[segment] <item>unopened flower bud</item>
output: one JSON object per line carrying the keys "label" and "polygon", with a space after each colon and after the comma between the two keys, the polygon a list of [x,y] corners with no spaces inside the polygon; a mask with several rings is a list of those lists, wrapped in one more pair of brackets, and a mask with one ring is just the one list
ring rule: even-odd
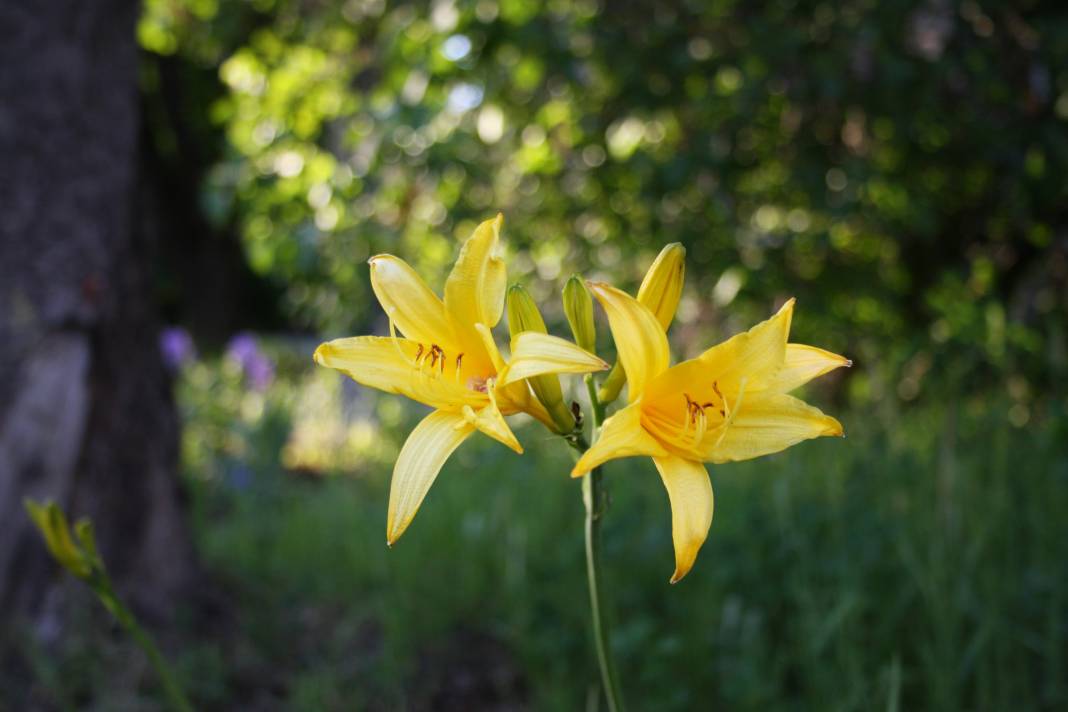
{"label": "unopened flower bud", "polygon": [[[506,309],[510,334],[513,339],[519,334],[528,331],[546,334],[547,330],[543,319],[529,293],[518,283],[509,288],[506,298]],[[527,379],[536,397],[549,413],[557,432],[561,434],[569,433],[574,429],[575,423],[573,416],[563,400],[562,390],[557,376],[553,374],[546,374]]]}
{"label": "unopened flower bud", "polygon": [[527,331],[532,331],[540,333],[548,333],[544,321],[533,299],[521,284],[513,284],[508,290],[506,297],[506,309],[510,334],[513,338],[520,333]]}
{"label": "unopened flower bud", "polygon": [[671,243],[663,248],[647,272],[639,289],[637,300],[651,310],[666,331],[673,320],[680,298],[684,282],[686,249],[679,243]]}
{"label": "unopened flower bud", "polygon": [[564,311],[577,345],[591,353],[595,353],[596,335],[594,322],[592,298],[582,278],[577,274],[571,276],[565,284],[563,291],[563,301]]}
{"label": "unopened flower bud", "polygon": [[26,499],[24,505],[31,519],[41,533],[47,548],[55,560],[72,574],[81,579],[88,579],[92,573],[92,557],[95,557],[95,543],[91,540],[92,550],[88,555],[74,543],[66,517],[53,501],[42,504]]}

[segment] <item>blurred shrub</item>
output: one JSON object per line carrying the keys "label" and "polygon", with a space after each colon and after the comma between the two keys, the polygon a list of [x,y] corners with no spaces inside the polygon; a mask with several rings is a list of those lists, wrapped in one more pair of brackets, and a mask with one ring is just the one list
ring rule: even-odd
{"label": "blurred shrub", "polygon": [[[340,472],[361,474],[369,470],[387,472],[399,449],[399,436],[391,432],[407,414],[396,399],[382,399],[323,369],[307,368],[313,344],[280,340],[266,341],[241,333],[232,340],[224,355],[186,362],[178,380],[178,398],[183,418],[182,463],[193,478],[222,484],[236,491],[251,488],[255,477],[284,470],[299,475],[315,477]],[[264,369],[272,374],[269,385],[263,382]]]}
{"label": "blurred shrub", "polygon": [[799,296],[798,340],[817,340],[858,360],[849,394],[862,402],[1010,383],[1010,396],[1025,406],[1035,391],[1063,382],[1068,368],[1068,248],[1064,207],[1068,201],[1068,18],[1054,5],[1037,3],[896,2],[640,2],[611,6],[591,0],[537,4],[514,0],[439,2],[149,0],[140,27],[141,44],[154,56],[177,56],[190,76],[219,84],[210,104],[191,108],[208,116],[205,131],[225,134],[228,150],[202,187],[205,208],[217,221],[238,223],[252,267],[284,284],[286,305],[296,322],[332,333],[357,332],[373,314],[363,261],[378,250],[404,254],[425,274],[441,274],[461,236],[488,213],[505,211],[513,278],[525,280],[538,298],[576,269],[634,283],[661,243],[679,240],[686,244],[692,269],[678,328],[684,340],[713,329],[727,333],[768,314],[773,300]]}

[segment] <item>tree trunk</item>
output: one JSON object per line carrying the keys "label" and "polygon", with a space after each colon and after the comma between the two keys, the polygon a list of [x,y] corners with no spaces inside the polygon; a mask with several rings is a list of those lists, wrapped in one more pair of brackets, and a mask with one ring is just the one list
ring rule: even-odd
{"label": "tree trunk", "polygon": [[151,247],[136,221],[138,118],[136,20],[140,4],[135,0],[19,0],[0,4],[0,320],[0,576],[0,630],[23,622],[61,636],[65,597],[62,581],[22,510],[23,497],[52,498],[73,516],[93,518],[104,559],[120,588],[146,616],[164,618],[174,609],[194,576],[195,566],[176,475],[178,426],[167,374],[159,353],[157,317],[152,299]]}

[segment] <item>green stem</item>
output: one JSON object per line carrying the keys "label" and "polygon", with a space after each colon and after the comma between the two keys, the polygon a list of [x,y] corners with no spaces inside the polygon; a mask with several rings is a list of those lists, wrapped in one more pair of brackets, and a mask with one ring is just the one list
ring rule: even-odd
{"label": "green stem", "polygon": [[193,708],[176,680],[170,667],[152,638],[139,624],[133,614],[120,600],[114,590],[109,577],[101,571],[97,571],[94,581],[89,582],[103,604],[146,654],[160,681],[170,706],[177,712],[193,712]]}
{"label": "green stem", "polygon": [[[623,712],[624,708],[610,645],[610,628],[603,614],[604,605],[600,582],[601,522],[606,506],[606,496],[601,469],[597,466],[583,478],[582,488],[586,514],[585,523],[585,536],[587,573],[594,638],[603,687],[610,712]],[[592,375],[586,375],[585,380],[591,403],[593,439],[597,437],[604,418],[604,408],[598,399],[596,386]],[[581,436],[576,443],[576,450],[585,451],[589,447]]]}

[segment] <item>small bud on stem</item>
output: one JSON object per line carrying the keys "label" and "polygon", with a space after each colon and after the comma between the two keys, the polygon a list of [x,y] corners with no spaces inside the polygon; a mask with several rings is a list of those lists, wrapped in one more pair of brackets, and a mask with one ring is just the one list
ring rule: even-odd
{"label": "small bud on stem", "polygon": [[564,311],[575,339],[575,343],[582,348],[595,354],[596,342],[596,334],[593,315],[592,298],[583,280],[580,275],[575,274],[568,279],[563,290],[563,301]]}
{"label": "small bud on stem", "polygon": [[[556,431],[560,434],[567,434],[575,428],[575,421],[563,398],[562,390],[557,376],[553,374],[546,374],[527,379],[536,397],[551,415]],[[514,284],[508,290],[506,300],[506,309],[510,334],[514,338],[522,332],[529,331],[545,334],[547,330],[543,319],[529,293],[519,284]]]}

